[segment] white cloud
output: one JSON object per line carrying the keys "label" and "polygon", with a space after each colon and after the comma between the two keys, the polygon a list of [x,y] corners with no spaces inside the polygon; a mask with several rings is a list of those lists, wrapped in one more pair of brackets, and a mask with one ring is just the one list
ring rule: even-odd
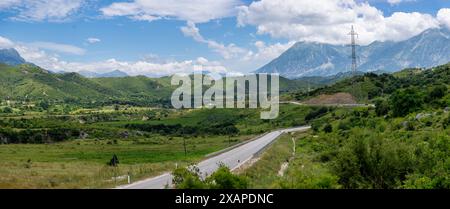
{"label": "white cloud", "polygon": [[17,5],[22,1],[20,0],[4,0],[0,1],[0,9],[9,8],[13,6]]}
{"label": "white cloud", "polygon": [[6,38],[0,36],[0,48],[10,48],[14,47],[14,43],[10,40]]}
{"label": "white cloud", "polygon": [[42,49],[51,50],[51,51],[60,52],[68,54],[81,55],[85,54],[85,50],[76,46],[66,44],[62,44],[50,42],[35,42],[28,44],[28,45]]}
{"label": "white cloud", "polygon": [[362,44],[368,44],[376,40],[383,41],[389,40],[398,41],[407,39],[429,28],[439,27],[439,23],[433,16],[416,12],[410,13],[397,12],[387,17],[384,16],[383,12],[372,6],[367,3],[357,3],[353,0],[320,0],[308,1],[286,0],[261,0],[246,6],[239,6],[238,23],[239,26],[252,25],[257,27],[258,34],[268,34],[276,38],[286,38],[293,41],[311,41],[338,44],[343,44],[348,42],[348,35],[351,25],[354,25],[360,35],[358,40]]}
{"label": "white cloud", "polygon": [[144,20],[151,21],[162,18],[169,19],[175,19],[188,21],[196,23],[201,23],[216,19],[233,16],[236,14],[236,6],[243,4],[238,0],[166,0],[162,1],[158,0],[135,0],[131,2],[119,2],[113,3],[106,7],[100,9],[104,16],[125,16],[137,20]]}
{"label": "white cloud", "polygon": [[440,23],[450,29],[450,9],[448,8],[442,8],[444,9],[440,9],[437,14],[437,18]]}
{"label": "white cloud", "polygon": [[393,5],[401,3],[401,2],[405,0],[387,0],[389,4]]}
{"label": "white cloud", "polygon": [[90,37],[91,38],[87,38],[86,41],[91,44],[97,43],[102,41],[98,38]]}
{"label": "white cloud", "polygon": [[106,72],[118,69],[125,72],[130,75],[144,75],[154,77],[158,77],[167,75],[171,75],[177,73],[191,73],[199,71],[207,71],[217,73],[226,73],[228,69],[216,63],[203,60],[201,62],[193,60],[179,61],[175,61],[163,63],[153,63],[145,61],[129,62],[125,61],[121,61],[114,59],[109,59],[104,61],[89,63],[67,62],[59,62],[55,65],[53,65],[54,69],[51,70],[61,70],[65,71],[78,72],[83,70],[93,72]]}
{"label": "white cloud", "polygon": [[188,22],[186,26],[181,27],[181,30],[184,35],[193,38],[196,42],[207,44],[209,48],[222,56],[226,61],[226,66],[236,71],[252,71],[261,66],[267,63],[278,56],[290,47],[296,42],[293,41],[284,44],[280,43],[269,45],[261,41],[256,41],[254,44],[255,50],[252,50],[240,47],[233,44],[225,45],[217,42],[213,40],[206,39],[201,35],[199,30],[193,22]]}
{"label": "white cloud", "polygon": [[16,43],[6,38],[0,36],[0,47],[14,47],[26,61],[33,63],[45,69],[57,72],[60,71],[72,72],[87,71],[101,73],[113,71],[118,69],[125,72],[130,75],[143,75],[155,77],[170,75],[176,73],[191,73],[199,71],[207,71],[215,73],[226,73],[229,71],[220,62],[214,61],[210,61],[205,58],[201,57],[195,60],[176,61],[172,61],[157,63],[143,60],[134,62],[124,61],[120,61],[116,59],[110,59],[102,61],[85,63],[77,62],[69,62],[62,60],[60,60],[58,55],[49,53],[36,46],[28,44]]}
{"label": "white cloud", "polygon": [[256,41],[254,44],[257,50],[256,52],[250,51],[247,54],[244,58],[244,60],[255,61],[260,61],[264,63],[264,64],[267,62],[272,60],[276,58],[296,43],[294,42],[289,42],[285,44],[278,43],[271,45],[265,45],[267,44],[261,41]]}
{"label": "white cloud", "polygon": [[181,29],[182,33],[186,36],[191,37],[196,41],[198,42],[207,44],[209,48],[218,53],[224,58],[226,59],[230,59],[238,57],[248,52],[244,49],[233,44],[225,45],[217,42],[213,40],[206,39],[200,34],[199,30],[193,22],[188,22],[186,26],[181,27]]}
{"label": "white cloud", "polygon": [[3,0],[0,3],[0,11],[4,10],[13,11],[17,12],[16,16],[11,17],[11,19],[21,21],[63,21],[67,19],[70,15],[78,11],[82,6],[85,0]]}

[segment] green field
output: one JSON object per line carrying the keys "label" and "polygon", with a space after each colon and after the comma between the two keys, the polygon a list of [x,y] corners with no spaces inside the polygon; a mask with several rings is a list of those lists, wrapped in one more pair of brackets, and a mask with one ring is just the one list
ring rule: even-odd
{"label": "green field", "polygon": [[[168,110],[133,109],[116,111],[105,108],[101,110],[61,116],[47,115],[5,116],[0,120],[4,131],[11,131],[16,136],[21,134],[29,140],[27,144],[6,144],[0,145],[0,165],[0,188],[95,188],[110,187],[126,183],[126,179],[120,178],[115,181],[113,177],[130,174],[133,181],[170,171],[177,165],[182,166],[197,162],[209,154],[252,138],[264,132],[278,128],[305,124],[304,117],[312,108],[293,105],[283,105],[281,109],[281,116],[275,121],[266,121],[259,119],[259,110],[231,109],[214,109],[182,110],[178,111]],[[126,128],[130,124],[159,125],[177,125],[194,128],[211,126],[214,131],[214,124],[220,125],[225,123],[230,124],[237,129],[238,133],[216,135],[203,132],[189,134],[171,133],[161,133],[157,131],[143,131]],[[118,168],[113,168],[107,165],[113,154],[118,155],[120,163]],[[50,137],[50,130],[66,130],[61,134],[56,134]],[[85,138],[81,138],[77,135],[80,131],[88,134]],[[183,143],[185,139],[187,154],[185,155]],[[149,120],[141,120],[145,116]],[[67,133],[77,133],[71,135]]]}
{"label": "green field", "polygon": [[[0,152],[0,188],[86,188],[111,187],[127,181],[121,180],[116,182],[112,181],[112,177],[130,174],[134,180],[152,176],[174,169],[176,163],[181,166],[196,162],[211,153],[251,138],[253,136],[241,136],[231,137],[223,136],[186,138],[187,148],[187,156],[184,152],[183,137],[170,137],[154,136],[156,137],[128,140],[117,140],[116,144],[108,140],[76,140],[52,144],[18,144],[0,145]],[[117,169],[107,165],[113,154],[118,155],[120,163]]]}

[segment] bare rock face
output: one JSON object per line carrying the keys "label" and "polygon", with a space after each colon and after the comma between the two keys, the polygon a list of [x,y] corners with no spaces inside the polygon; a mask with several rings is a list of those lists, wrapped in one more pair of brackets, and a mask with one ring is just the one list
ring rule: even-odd
{"label": "bare rock face", "polygon": [[417,114],[415,118],[416,120],[420,120],[424,118],[429,117],[432,115],[430,114],[420,113],[418,114]]}

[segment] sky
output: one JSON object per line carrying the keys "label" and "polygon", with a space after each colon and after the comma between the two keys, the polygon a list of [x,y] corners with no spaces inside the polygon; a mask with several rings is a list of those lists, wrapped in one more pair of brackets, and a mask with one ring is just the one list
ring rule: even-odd
{"label": "sky", "polygon": [[189,72],[202,70],[219,73],[249,73],[268,63],[297,42],[302,41],[335,44],[348,44],[350,27],[354,25],[358,35],[358,44],[367,45],[374,41],[401,41],[417,35],[430,28],[450,27],[450,0],[280,0],[120,0],[116,1],[104,0],[0,0],[0,48],[14,48],[28,61],[48,70],[73,72],[88,71],[102,73],[120,69],[130,75],[143,75],[155,77],[182,72]]}

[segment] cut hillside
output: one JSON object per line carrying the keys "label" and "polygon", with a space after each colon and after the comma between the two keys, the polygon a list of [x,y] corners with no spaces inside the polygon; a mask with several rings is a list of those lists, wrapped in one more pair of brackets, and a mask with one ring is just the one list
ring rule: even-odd
{"label": "cut hillside", "polygon": [[323,94],[308,100],[304,102],[305,104],[316,105],[323,105],[342,104],[356,104],[357,102],[356,100],[351,94],[347,93],[337,93],[335,94]]}

